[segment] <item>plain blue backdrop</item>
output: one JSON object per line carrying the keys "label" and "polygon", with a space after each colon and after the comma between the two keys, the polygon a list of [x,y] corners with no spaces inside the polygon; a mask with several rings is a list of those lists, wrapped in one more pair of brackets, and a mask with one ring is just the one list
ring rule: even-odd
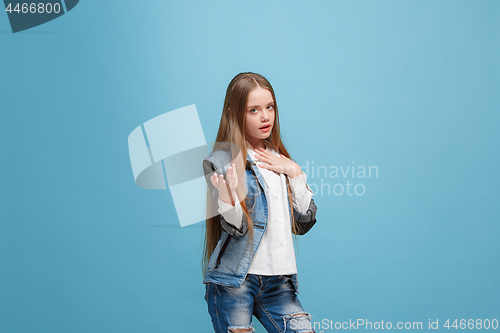
{"label": "plain blue backdrop", "polygon": [[41,26],[12,35],[6,13],[0,13],[0,332],[210,332],[212,328],[205,301],[200,267],[203,235],[201,224],[180,228],[169,190],[144,190],[134,183],[127,146],[127,135],[143,122],[171,110],[195,103],[208,142],[215,140],[226,86],[237,72],[252,71],[265,75],[275,88],[284,142],[297,163],[328,167],[377,166],[378,177],[314,177],[308,172],[308,184],[364,184],[364,195],[314,193],[318,210],[316,226],[300,240],[297,260],[301,302],[315,322],[365,319],[374,322],[423,322],[439,320],[440,331],[446,319],[500,319],[499,165],[500,45],[500,3],[496,1],[372,1],[114,1],[82,0],[71,12]]}

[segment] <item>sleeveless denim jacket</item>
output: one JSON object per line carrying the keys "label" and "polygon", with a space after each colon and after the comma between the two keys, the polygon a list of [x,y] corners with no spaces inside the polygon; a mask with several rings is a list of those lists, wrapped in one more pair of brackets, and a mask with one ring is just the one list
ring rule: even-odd
{"label": "sleeveless denim jacket", "polygon": [[[227,286],[240,287],[246,276],[249,266],[267,227],[268,215],[268,195],[266,186],[255,162],[251,160],[250,156],[247,152],[247,158],[245,172],[245,180],[248,193],[246,201],[247,207],[255,207],[249,212],[254,225],[253,244],[247,244],[248,234],[247,216],[243,215],[243,222],[240,229],[225,221],[222,215],[220,215],[220,222],[223,229],[222,234],[215,249],[210,258],[204,277],[203,283],[213,282],[213,283]],[[218,192],[209,179],[214,171],[225,175],[232,162],[231,152],[224,150],[216,150],[203,160],[203,167],[209,191],[212,195],[212,202],[215,206],[213,211],[217,212],[218,204]],[[297,234],[302,235],[308,232],[316,222],[315,216],[317,208],[312,198],[307,212],[302,214],[293,207],[293,212],[297,225]],[[298,283],[297,274],[293,274],[289,277],[298,295]],[[292,223],[292,213],[289,207],[290,223]],[[290,207],[289,202],[287,195],[288,206]]]}

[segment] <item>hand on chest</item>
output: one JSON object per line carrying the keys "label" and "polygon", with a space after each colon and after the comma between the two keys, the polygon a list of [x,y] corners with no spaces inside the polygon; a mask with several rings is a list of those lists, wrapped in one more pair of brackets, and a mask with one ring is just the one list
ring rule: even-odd
{"label": "hand on chest", "polygon": [[[250,154],[253,161],[257,163],[257,167],[262,176],[266,187],[267,187],[269,195],[276,200],[276,196],[281,197],[283,192],[286,187],[286,181],[285,176],[281,173],[261,167],[260,168],[259,164],[269,165],[267,163],[256,158],[255,154],[252,150]],[[277,156],[280,156],[273,149],[272,153]]]}

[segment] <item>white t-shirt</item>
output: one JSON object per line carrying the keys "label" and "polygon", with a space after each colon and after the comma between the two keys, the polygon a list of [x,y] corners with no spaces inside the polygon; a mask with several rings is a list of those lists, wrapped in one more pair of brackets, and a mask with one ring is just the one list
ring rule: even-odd
{"label": "white t-shirt", "polygon": [[[295,256],[289,212],[287,202],[286,175],[259,167],[259,163],[265,164],[265,162],[258,160],[255,156],[255,152],[248,147],[247,151],[253,161],[257,163],[257,166],[264,180],[267,189],[268,197],[268,224],[265,232],[253,258],[249,268],[248,273],[261,275],[285,275],[297,273]],[[300,213],[305,213],[308,209],[313,192],[307,184],[306,179],[306,175],[303,171],[300,176],[289,180],[292,194],[292,204]],[[219,211],[227,222],[232,224],[238,229],[242,226],[243,212],[238,199],[239,198],[235,198],[235,207],[218,199]],[[266,150],[279,157],[279,153],[267,146]]]}

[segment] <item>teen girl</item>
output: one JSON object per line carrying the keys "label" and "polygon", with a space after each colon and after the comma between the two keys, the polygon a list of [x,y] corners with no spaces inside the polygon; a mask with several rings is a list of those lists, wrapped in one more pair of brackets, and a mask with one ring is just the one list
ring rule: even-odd
{"label": "teen girl", "polygon": [[213,152],[202,162],[208,185],[206,230],[203,267],[206,290],[205,297],[215,332],[219,333],[234,332],[253,332],[252,315],[256,317],[269,332],[315,332],[310,323],[310,315],[304,311],[297,297],[298,292],[297,271],[292,234],[302,235],[309,231],[315,223],[316,207],[312,198],[313,193],[306,182],[306,176],[298,165],[291,159],[280,138],[278,110],[272,85],[262,76],[254,73],[239,73],[230,83],[227,89],[221,120]]}

